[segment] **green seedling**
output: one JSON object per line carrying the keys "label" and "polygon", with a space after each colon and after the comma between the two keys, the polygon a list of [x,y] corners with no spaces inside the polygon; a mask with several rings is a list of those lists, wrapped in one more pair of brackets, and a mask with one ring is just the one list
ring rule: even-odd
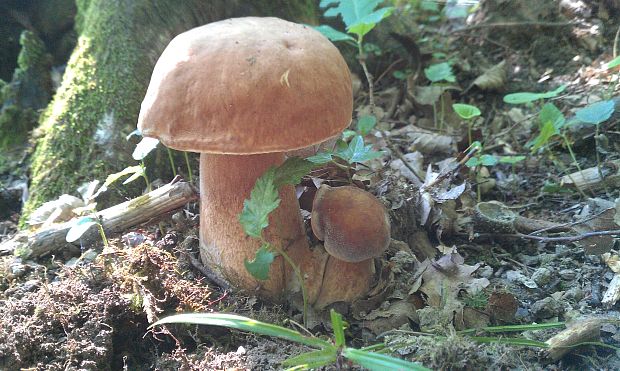
{"label": "green seedling", "polygon": [[71,243],[76,241],[82,237],[91,227],[96,226],[102,239],[104,246],[108,248],[109,244],[102,225],[96,216],[97,215],[83,217],[78,219],[69,230],[65,238],[67,242]]}
{"label": "green seedling", "polygon": [[468,125],[468,143],[471,147],[472,141],[472,134],[473,120],[481,115],[481,111],[475,106],[466,104],[455,103],[452,106],[454,110],[460,118],[466,121]]}
{"label": "green seedling", "polygon": [[149,327],[165,324],[179,323],[218,326],[251,332],[255,334],[277,337],[313,348],[314,350],[286,359],[281,364],[289,370],[308,370],[335,364],[338,369],[342,368],[341,357],[372,371],[387,370],[430,370],[417,363],[410,362],[382,354],[374,353],[365,349],[357,349],[346,346],[344,331],[347,325],[339,314],[332,309],[330,315],[334,335],[331,341],[304,335],[296,331],[277,325],[261,322],[242,316],[220,313],[202,313],[174,315],[161,319]]}
{"label": "green seedling", "polygon": [[475,155],[468,160],[465,164],[468,168],[469,167],[474,174],[477,181],[477,198],[479,202],[481,199],[481,194],[479,171],[481,166],[490,167],[496,165],[499,161],[498,157],[491,155],[482,153],[484,148],[482,144],[478,141],[474,141],[467,149],[466,152],[476,151]]}
{"label": "green seedling", "polygon": [[526,92],[522,92],[514,93],[506,95],[503,99],[505,103],[512,104],[525,104],[556,97],[566,89],[566,85],[561,85],[556,89],[552,91],[541,93]]}
{"label": "green seedling", "polygon": [[[601,180],[605,179],[604,178],[601,167],[599,137],[600,139],[600,124],[608,120],[615,111],[615,102],[612,100],[607,100],[605,101],[597,102],[589,105],[576,111],[575,114],[576,118],[581,122],[586,124],[595,126],[595,145],[596,149],[595,152],[597,163],[597,169]],[[602,182],[607,194],[609,194],[606,182]]]}
{"label": "green seedling", "polygon": [[[431,81],[431,85],[436,85],[444,81],[451,83],[455,82],[456,78],[449,63],[443,61],[442,63],[434,64],[424,69],[424,73],[427,79]],[[439,127],[439,131],[443,129],[445,110],[444,94],[442,92],[440,96],[440,111],[439,126],[438,123],[438,117],[436,103],[433,101],[433,114],[435,127]]]}

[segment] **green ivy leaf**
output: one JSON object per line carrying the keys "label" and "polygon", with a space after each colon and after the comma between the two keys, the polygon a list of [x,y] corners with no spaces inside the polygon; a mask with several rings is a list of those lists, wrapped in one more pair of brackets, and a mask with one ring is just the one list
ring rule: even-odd
{"label": "green ivy leaf", "polygon": [[246,259],[244,260],[244,264],[247,271],[255,278],[259,280],[267,280],[269,277],[269,273],[270,267],[276,256],[270,250],[269,244],[265,243],[256,251],[254,259],[250,261]]}
{"label": "green ivy leaf", "polygon": [[579,121],[589,124],[594,125],[598,125],[603,122],[609,119],[615,110],[615,104],[613,100],[608,100],[591,104],[587,106],[576,111],[575,115]]}
{"label": "green ivy leaf", "polygon": [[318,165],[327,163],[333,160],[333,153],[331,152],[321,152],[314,155],[306,158],[306,160]]}
{"label": "green ivy leaf", "polygon": [[364,115],[358,119],[357,125],[357,129],[359,133],[363,136],[369,134],[371,130],[375,127],[377,121],[375,116],[371,115]]}
{"label": "green ivy leaf", "polygon": [[356,135],[351,141],[346,149],[340,150],[334,154],[339,157],[351,164],[358,162],[359,163],[371,160],[382,156],[382,152],[378,152],[373,150],[371,145],[365,145],[362,136]]}
{"label": "green ivy leaf", "polygon": [[278,188],[283,185],[294,185],[300,183],[303,176],[307,175],[311,170],[315,168],[317,164],[305,159],[297,157],[291,157],[286,159],[284,163],[275,169],[274,187]]}
{"label": "green ivy leaf", "polygon": [[262,230],[269,225],[268,220],[269,213],[276,209],[280,202],[276,186],[274,185],[275,173],[275,168],[272,167],[263,174],[256,182],[254,187],[251,192],[250,198],[244,201],[243,210],[239,216],[239,220],[246,234],[252,237],[260,238]]}
{"label": "green ivy leaf", "polygon": [[461,119],[465,120],[469,120],[473,118],[481,115],[481,111],[475,106],[467,104],[456,103],[452,105],[452,106],[454,110],[459,116]]}
{"label": "green ivy leaf", "polygon": [[506,95],[503,99],[505,103],[512,104],[523,104],[533,102],[542,99],[546,99],[555,97],[566,89],[566,85],[562,85],[553,91],[541,93],[523,92],[514,93]]}
{"label": "green ivy leaf", "polygon": [[326,37],[332,42],[343,41],[351,41],[355,42],[356,40],[351,36],[345,33],[339,31],[327,25],[313,26],[314,28]]}
{"label": "green ivy leaf", "polygon": [[436,64],[430,66],[423,71],[425,75],[432,83],[438,82],[444,80],[448,82],[455,82],[456,80],[451,67],[446,61],[442,63]]}

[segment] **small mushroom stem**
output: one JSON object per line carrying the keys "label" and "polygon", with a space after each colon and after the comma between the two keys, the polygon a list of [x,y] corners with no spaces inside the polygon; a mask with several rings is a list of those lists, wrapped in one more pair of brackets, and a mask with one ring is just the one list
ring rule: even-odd
{"label": "small mushroom stem", "polygon": [[[243,207],[244,200],[249,198],[256,181],[270,166],[276,166],[284,162],[284,153],[277,153],[250,155],[226,155],[202,153],[200,160],[200,192],[201,196],[200,243],[201,257],[204,264],[216,274],[236,287],[261,296],[269,297],[276,300],[282,296],[292,271],[284,262],[282,257],[277,257],[271,266],[268,281],[259,281],[251,276],[244,266],[244,259],[252,260],[261,242],[246,235],[238,219]],[[265,240],[290,254],[297,255],[298,250],[309,248],[293,186],[280,187],[279,194],[281,201],[279,207],[270,215],[269,226],[264,232]]]}

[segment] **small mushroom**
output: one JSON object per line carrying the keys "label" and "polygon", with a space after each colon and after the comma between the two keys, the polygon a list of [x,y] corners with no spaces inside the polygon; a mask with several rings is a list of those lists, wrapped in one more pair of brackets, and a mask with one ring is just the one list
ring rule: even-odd
{"label": "small mushroom", "polygon": [[333,188],[323,184],[316,194],[313,206],[311,223],[313,231],[317,238],[323,241],[325,249],[330,255],[347,262],[360,262],[371,258],[380,256],[390,243],[390,227],[389,218],[384,206],[371,194],[356,187],[348,186]]}
{"label": "small mushroom", "polygon": [[351,302],[360,298],[369,291],[373,283],[376,272],[374,258],[381,256],[390,243],[390,226],[388,214],[384,206],[371,194],[358,188],[349,186],[333,188],[323,184],[316,194],[313,206],[311,223],[313,232],[319,239],[324,241],[324,248],[330,255],[325,266],[321,289],[314,304],[316,308],[321,309],[330,304],[341,301]]}
{"label": "small mushroom", "polygon": [[[139,115],[138,126],[144,136],[157,138],[167,146],[179,150],[200,152],[200,191],[201,195],[200,240],[201,257],[206,266],[218,277],[242,289],[276,299],[282,294],[292,273],[279,256],[271,266],[269,280],[259,282],[246,271],[243,261],[252,259],[261,242],[246,236],[237,218],[257,179],[269,168],[283,163],[286,152],[314,145],[339,134],[351,122],[352,106],[351,76],[346,63],[336,47],[327,39],[311,27],[274,18],[247,17],[224,20],[190,30],[174,38],[163,52],[156,65]],[[280,189],[280,205],[270,216],[268,229],[262,233],[266,240],[295,256],[301,255],[296,250],[309,248],[293,187],[287,186]]]}

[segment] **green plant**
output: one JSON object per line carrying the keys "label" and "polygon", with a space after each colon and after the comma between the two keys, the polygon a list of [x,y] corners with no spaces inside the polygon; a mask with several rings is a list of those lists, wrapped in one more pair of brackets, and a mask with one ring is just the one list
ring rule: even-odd
{"label": "green plant", "polygon": [[180,323],[218,326],[247,331],[257,334],[277,337],[308,346],[317,350],[304,353],[287,359],[281,364],[291,370],[307,370],[329,365],[336,363],[341,368],[343,359],[346,359],[370,370],[429,370],[422,365],[381,354],[371,352],[365,349],[357,349],[345,346],[345,332],[346,324],[343,320],[341,315],[332,309],[330,313],[331,321],[334,333],[333,340],[329,341],[314,337],[306,336],[296,331],[277,325],[261,322],[242,316],[220,313],[208,313],[182,314],[170,316],[156,322],[150,327],[171,323]]}
{"label": "green plant", "polygon": [[473,119],[481,115],[481,111],[475,106],[466,104],[456,103],[452,105],[454,110],[460,118],[466,121],[468,125],[468,142],[471,147],[472,141],[472,133]]}
{"label": "green plant", "polygon": [[324,14],[327,17],[332,17],[341,16],[346,28],[348,34],[338,31],[327,25],[322,25],[315,28],[332,41],[343,41],[348,43],[357,47],[358,53],[358,59],[363,70],[369,86],[369,103],[371,107],[371,111],[374,111],[373,78],[368,69],[366,63],[366,55],[363,40],[365,35],[369,32],[380,22],[391,14],[394,9],[393,7],[385,7],[377,9],[377,6],[383,2],[380,0],[323,0],[319,3],[321,8],[327,8]]}
{"label": "green plant", "polygon": [[510,104],[525,104],[556,97],[566,89],[566,85],[562,85],[552,91],[540,93],[526,92],[519,92],[506,95],[503,99],[504,102]]}

